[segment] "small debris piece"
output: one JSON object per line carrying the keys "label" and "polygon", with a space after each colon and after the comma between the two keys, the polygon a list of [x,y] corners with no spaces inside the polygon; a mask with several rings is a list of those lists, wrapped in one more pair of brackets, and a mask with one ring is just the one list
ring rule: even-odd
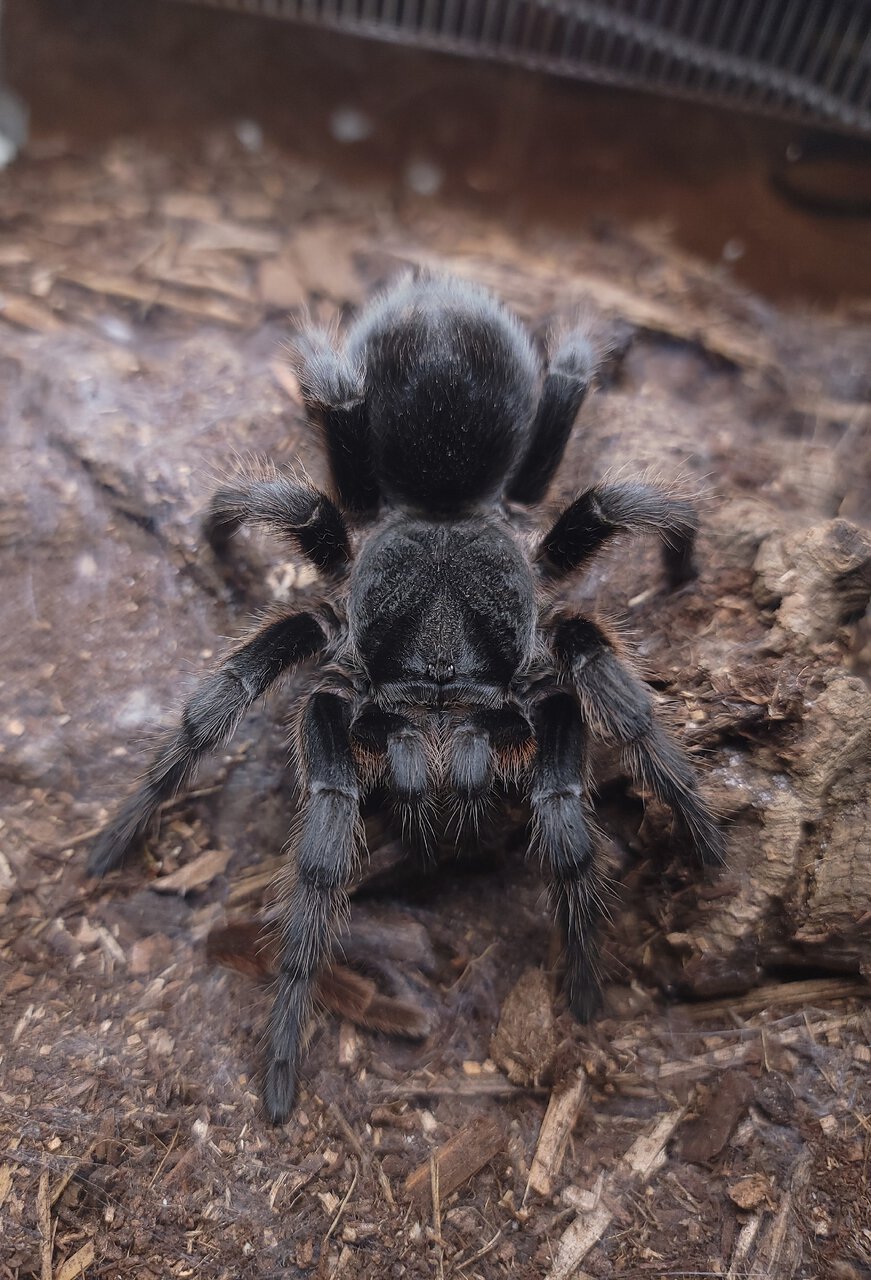
{"label": "small debris piece", "polygon": [[479,1116],[440,1147],[408,1176],[404,1185],[404,1193],[420,1213],[427,1211],[431,1199],[433,1178],[432,1167],[434,1162],[437,1169],[439,1194],[441,1201],[473,1176],[506,1147],[506,1136],[503,1128],[495,1119]]}
{"label": "small debris piece", "polygon": [[589,1213],[579,1212],[560,1239],[553,1266],[547,1274],[547,1280],[569,1280],[574,1277],[581,1262],[602,1237],[618,1211],[621,1184],[631,1181],[645,1183],[666,1161],[665,1148],[685,1113],[685,1109],[681,1108],[660,1117],[650,1130],[640,1136],[618,1162],[613,1172],[603,1185],[603,1193],[596,1207]]}
{"label": "small debris piece", "polygon": [[491,1042],[490,1053],[493,1060],[505,1073],[512,1083],[522,1085],[537,1084],[546,1078],[552,1066],[558,1045],[552,998],[547,977],[540,968],[526,970],[508,996],[503,1005],[498,1026]]}
{"label": "small debris piece", "polygon": [[231,856],[230,851],[220,850],[208,850],[190,862],[180,867],[175,871],[154,881],[151,886],[156,892],[186,894],[205,887],[225,871]]}
{"label": "small debris piece", "polygon": [[581,1072],[575,1072],[553,1090],[541,1127],[527,1185],[527,1193],[531,1190],[540,1196],[550,1196],[553,1192],[555,1182],[561,1171],[568,1142],[579,1112],[586,1099],[588,1090],[586,1076]]}
{"label": "small debris piece", "polygon": [[730,1185],[728,1189],[729,1198],[740,1208],[744,1210],[754,1209],[765,1202],[771,1208],[771,1195],[772,1189],[769,1181],[763,1174],[754,1174],[743,1178]]}
{"label": "small debris piece", "polygon": [[754,1096],[754,1086],[747,1074],[734,1070],[727,1070],[699,1113],[685,1125],[681,1139],[681,1153],[685,1159],[694,1163],[705,1163],[713,1159],[722,1151]]}
{"label": "small debris piece", "polygon": [[770,1120],[777,1124],[785,1125],[791,1122],[795,1113],[795,1095],[787,1078],[778,1072],[769,1071],[756,1086],[754,1102]]}

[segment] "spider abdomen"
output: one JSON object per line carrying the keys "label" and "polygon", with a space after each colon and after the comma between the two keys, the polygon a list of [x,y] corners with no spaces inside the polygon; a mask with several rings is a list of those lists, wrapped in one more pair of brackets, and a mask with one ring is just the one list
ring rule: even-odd
{"label": "spider abdomen", "polygon": [[498,302],[479,289],[458,280],[408,280],[386,295],[349,336],[348,353],[365,368],[365,391],[376,476],[386,498],[445,516],[497,497],[523,449],[532,422],[541,379],[540,364],[527,334]]}

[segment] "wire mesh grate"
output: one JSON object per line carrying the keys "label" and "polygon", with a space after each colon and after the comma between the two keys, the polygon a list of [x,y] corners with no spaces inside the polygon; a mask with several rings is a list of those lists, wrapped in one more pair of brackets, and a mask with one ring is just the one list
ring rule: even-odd
{"label": "wire mesh grate", "polygon": [[193,0],[199,4],[324,26],[358,35],[509,62],[570,77],[653,90],[861,133],[871,132],[871,0],[454,0]]}

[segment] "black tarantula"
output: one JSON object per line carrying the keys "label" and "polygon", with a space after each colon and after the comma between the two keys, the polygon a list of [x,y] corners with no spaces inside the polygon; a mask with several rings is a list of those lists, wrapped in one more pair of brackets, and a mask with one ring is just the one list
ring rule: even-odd
{"label": "black tarantula", "polygon": [[360,798],[375,782],[386,783],[400,806],[408,831],[425,845],[430,803],[451,796],[474,809],[501,778],[525,784],[533,817],[533,844],[541,860],[564,941],[564,990],[574,1015],[586,1021],[598,1008],[597,932],[601,892],[586,780],[590,736],[620,744],[628,773],[671,808],[701,864],[721,861],[722,835],[698,791],[694,770],[656,716],[648,690],[623,663],[597,622],[554,604],[554,583],[583,569],[615,533],[640,527],[655,529],[663,538],[666,574],[673,586],[691,577],[696,517],[691,505],[643,483],[600,484],[581,492],[533,547],[522,530],[518,509],[540,502],[559,464],[594,369],[590,342],[577,330],[561,341],[544,372],[529,337],[516,319],[484,290],[454,279],[415,275],[400,281],[362,312],[339,349],[323,331],[308,332],[299,341],[300,383],[308,415],[323,431],[334,497],[277,470],[220,489],[209,506],[206,532],[218,552],[245,521],[266,526],[288,538],[329,584],[329,600],[305,612],[288,612],[257,631],[197,688],[151,765],[141,788],[122,806],[91,849],[89,871],[102,875],[133,852],[152,827],[160,806],[187,784],[204,754],[226,745],[248,707],[300,663],[314,664],[314,684],[299,714],[297,736],[305,792],[290,879],[280,910],[280,967],[268,1029],[264,1084],[265,1109],[276,1124],[285,1121],[293,1106],[314,981],[326,959],[360,843]]}

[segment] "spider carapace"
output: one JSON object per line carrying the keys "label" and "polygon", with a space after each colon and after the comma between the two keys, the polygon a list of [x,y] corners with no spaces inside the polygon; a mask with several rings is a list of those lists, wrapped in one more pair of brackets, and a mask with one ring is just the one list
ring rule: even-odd
{"label": "spider carapace", "polygon": [[628,774],[668,805],[700,863],[717,864],[723,841],[683,752],[655,715],[651,696],[595,620],[559,605],[559,581],[581,572],[616,533],[646,526],[662,537],[666,578],[675,586],[692,577],[696,516],[691,504],[645,483],[600,484],[580,492],[547,530],[531,536],[529,512],[547,492],[595,370],[592,345],[582,330],[569,331],[543,366],[524,328],[493,296],[470,284],[446,277],[417,275],[402,279],[364,310],[339,346],[320,329],[302,333],[297,346],[300,384],[309,418],[322,432],[331,480],[329,497],[295,474],[266,466],[214,494],[206,520],[207,538],[220,556],[244,521],[267,526],[289,541],[318,570],[323,588],[315,607],[276,614],[201,682],[150,765],[143,785],[119,810],[90,851],[90,872],[101,875],[136,851],[152,828],[161,805],[189,783],[203,755],[226,744],[248,707],[281,678],[305,663],[312,681],[293,723],[304,798],[278,923],[280,962],[266,1044],[264,1103],[271,1120],[282,1123],[293,1107],[314,982],[329,955],[334,929],[361,845],[360,801],[372,785],[386,785],[396,800],[410,844],[426,848],[431,809],[449,801],[471,816],[503,777],[525,788],[532,814],[531,845],[539,857],[564,942],[564,992],[574,1014],[588,1020],[599,1004],[597,938],[602,892],[588,792],[588,756],[591,737],[619,744]]}

